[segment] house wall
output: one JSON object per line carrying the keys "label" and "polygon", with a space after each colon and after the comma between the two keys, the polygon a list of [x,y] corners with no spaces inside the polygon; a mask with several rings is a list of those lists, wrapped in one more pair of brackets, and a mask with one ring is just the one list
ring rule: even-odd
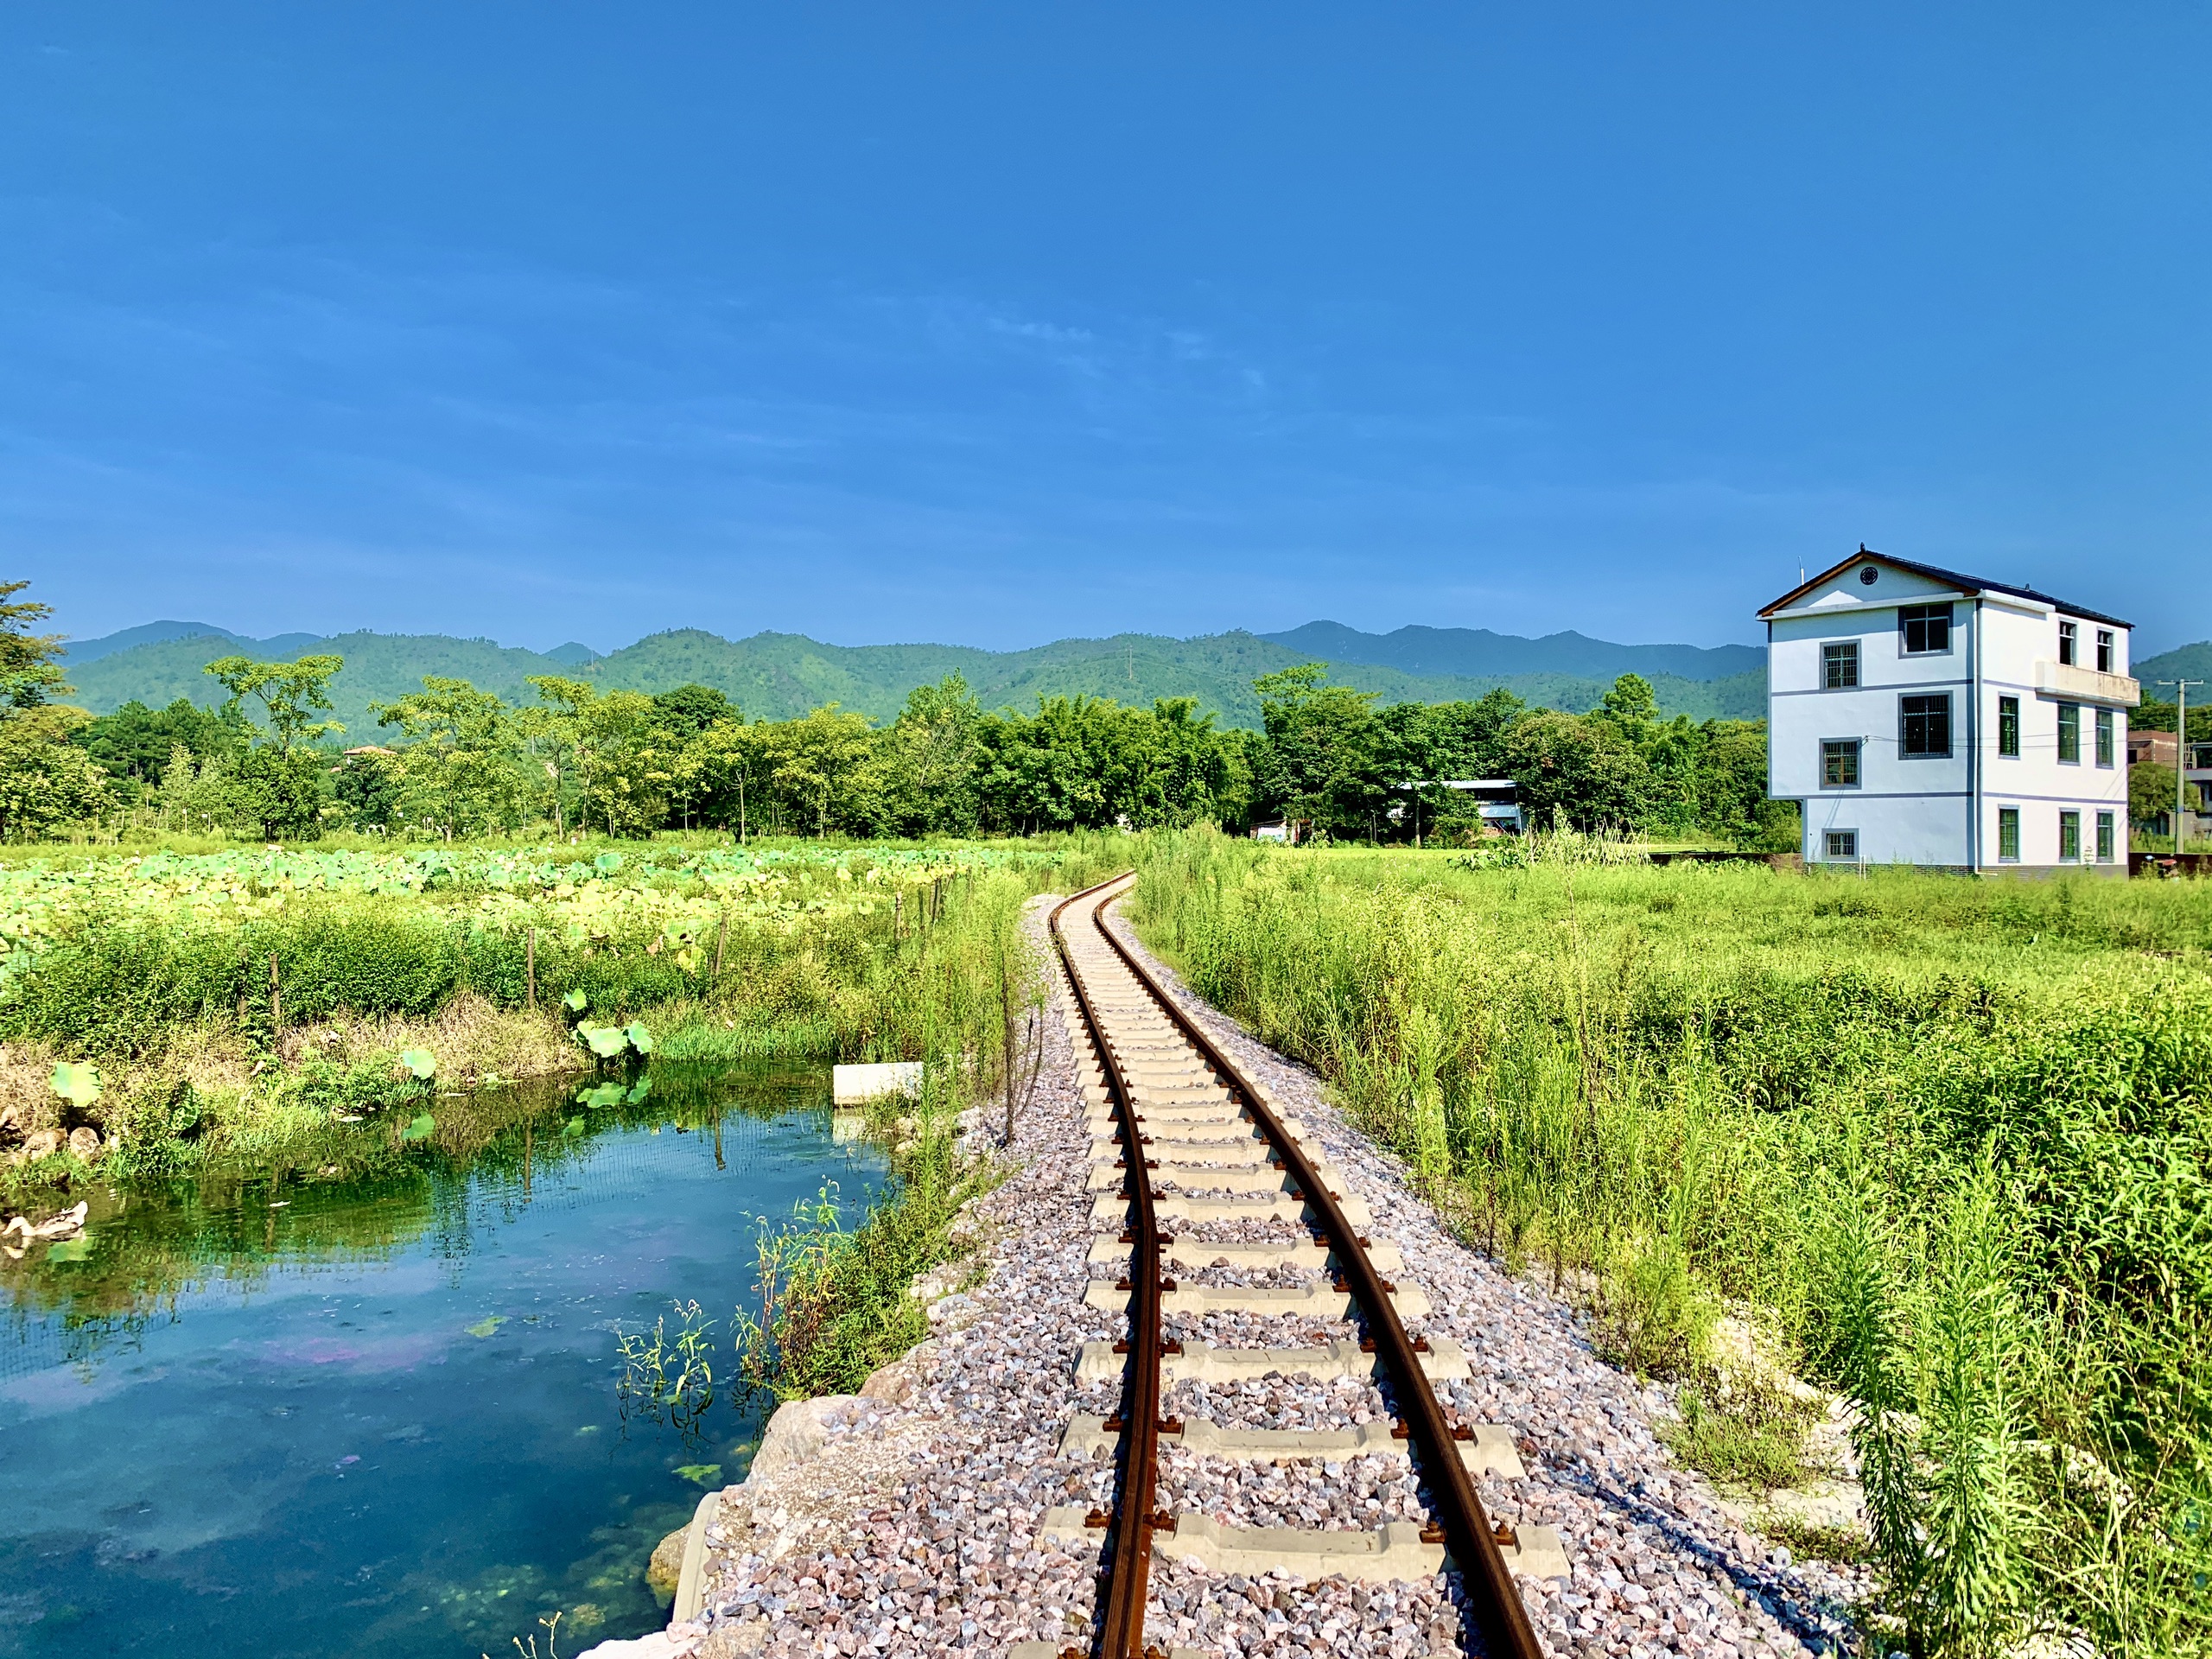
{"label": "house wall", "polygon": [[[2126,868],[2126,711],[2113,709],[2113,765],[2096,766],[2095,704],[2081,701],[2081,761],[2058,761],[2059,703],[2080,697],[2039,690],[2037,664],[2056,664],[2060,614],[2033,603],[1967,597],[1915,573],[1878,564],[1876,583],[1861,583],[1857,563],[1770,623],[1770,795],[1802,803],[1807,861],[1826,861],[1827,831],[1856,830],[1859,861],[1999,869],[2000,810],[2019,811],[2021,869],[2059,867],[2061,811],[2080,812],[2082,864],[2095,863],[2097,813],[2113,813],[2114,867]],[[1900,697],[1939,691],[1951,696],[1951,753],[1947,758],[1910,756],[1901,751]],[[1907,655],[1897,607],[1949,601],[1954,607],[1948,652]],[[1822,786],[1822,740],[1858,740],[1860,778],[1855,789]],[[1830,690],[1823,686],[1823,644],[1847,640],[1859,644],[1859,686]],[[2082,666],[2094,667],[2096,632],[2108,627],[2115,635],[2114,674],[2128,673],[2126,629],[2078,619]],[[2021,740],[2018,757],[1999,755],[1999,698],[2018,698]]]}

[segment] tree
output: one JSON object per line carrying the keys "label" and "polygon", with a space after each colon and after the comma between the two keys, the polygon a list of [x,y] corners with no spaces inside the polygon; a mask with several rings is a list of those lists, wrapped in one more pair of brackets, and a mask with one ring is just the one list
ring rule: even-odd
{"label": "tree", "polygon": [[50,616],[52,608],[37,601],[12,601],[29,582],[0,583],[0,839],[38,839],[66,823],[99,814],[111,804],[105,770],[68,739],[91,719],[83,711],[54,703],[52,699],[70,691],[54,659],[62,649],[60,635],[33,634],[29,627]]}
{"label": "tree", "polygon": [[1288,818],[1311,823],[1316,830],[1338,836],[1366,836],[1391,803],[1393,779],[1389,777],[1382,729],[1372,708],[1376,695],[1325,683],[1325,664],[1300,664],[1255,679],[1268,744],[1259,783],[1262,795]]}
{"label": "tree", "polygon": [[321,738],[344,732],[336,721],[316,721],[315,715],[331,711],[328,683],[343,667],[343,658],[335,655],[311,655],[290,663],[254,661],[243,656],[226,657],[205,667],[232,693],[221,713],[223,719],[251,721],[244,707],[249,696],[260,703],[266,728],[252,727],[255,741],[239,759],[235,769],[244,813],[271,841],[287,835],[310,837],[319,834],[326,762],[311,746]]}
{"label": "tree", "polygon": [[585,713],[597,699],[597,690],[588,683],[558,676],[532,676],[526,682],[539,694],[541,703],[517,710],[518,727],[527,755],[537,763],[547,780],[546,799],[558,836],[567,835],[567,805],[576,774],[584,737]]}
{"label": "tree", "polygon": [[334,721],[315,721],[313,715],[332,711],[327,684],[344,666],[341,656],[326,654],[304,657],[292,663],[256,662],[238,654],[208,664],[203,671],[215,676],[232,695],[222,713],[226,717],[239,715],[247,696],[260,702],[269,731],[256,735],[289,757],[296,746],[343,733],[344,726]]}
{"label": "tree", "polygon": [[2169,823],[2176,803],[2177,768],[2155,760],[2141,760],[2128,767],[2128,816],[2138,826],[2145,828]]}
{"label": "tree", "polygon": [[179,696],[163,709],[154,710],[135,699],[106,715],[94,718],[72,734],[72,741],[116,778],[129,778],[147,789],[157,786],[174,749],[181,744],[196,756],[233,755],[245,747],[248,733],[242,718],[227,719]]}
{"label": "tree", "polygon": [[502,700],[462,679],[425,676],[423,690],[390,704],[371,703],[380,725],[397,726],[406,741],[390,763],[397,776],[401,812],[406,821],[427,824],[448,839],[512,826],[518,821],[524,792],[516,768],[519,736],[512,712]]}
{"label": "tree", "polygon": [[576,753],[579,823],[597,821],[609,836],[646,838],[666,819],[676,753],[650,696],[633,691],[616,691],[593,698],[578,710]]}
{"label": "tree", "polygon": [[1641,821],[1652,805],[1652,773],[1641,754],[1607,721],[1541,710],[1516,722],[1506,737],[1502,759],[1533,824],[1548,825],[1560,811],[1579,829],[1630,826]]}
{"label": "tree", "polygon": [[976,731],[983,718],[979,700],[969,691],[963,677],[955,671],[934,685],[922,685],[911,691],[899,716],[883,735],[886,821],[899,833],[916,836],[936,832],[959,834],[973,830],[976,819],[976,770],[982,753]]}
{"label": "tree", "polygon": [[691,682],[671,690],[653,695],[652,701],[659,723],[675,741],[676,747],[689,741],[719,721],[734,721],[741,718],[738,708],[722,691]]}
{"label": "tree", "polygon": [[800,719],[768,725],[766,730],[772,807],[823,837],[832,831],[865,835],[880,821],[884,803],[873,728],[864,715],[842,711],[835,702],[816,709]]}

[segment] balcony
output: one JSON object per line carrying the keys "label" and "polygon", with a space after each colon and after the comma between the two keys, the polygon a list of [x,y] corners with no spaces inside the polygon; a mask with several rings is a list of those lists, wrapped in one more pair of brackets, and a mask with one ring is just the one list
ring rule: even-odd
{"label": "balcony", "polygon": [[2141,701],[2140,683],[2126,676],[2107,673],[2049,660],[2038,660],[2036,664],[2036,687],[2039,697],[2121,709],[2136,707]]}

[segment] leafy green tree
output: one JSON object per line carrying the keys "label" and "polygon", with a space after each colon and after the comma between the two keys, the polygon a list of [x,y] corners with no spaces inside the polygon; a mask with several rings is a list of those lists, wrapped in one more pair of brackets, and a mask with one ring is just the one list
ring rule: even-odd
{"label": "leafy green tree", "polygon": [[69,739],[90,720],[84,712],[51,701],[70,690],[54,659],[62,647],[60,635],[31,633],[30,628],[51,615],[51,607],[36,601],[14,601],[28,582],[0,583],[0,840],[36,840],[70,823],[97,816],[112,805],[105,770]]}
{"label": "leafy green tree", "polygon": [[2128,809],[2130,819],[2141,828],[2169,822],[2172,815],[2176,798],[2177,769],[2163,763],[2143,759],[2128,768]]}
{"label": "leafy green tree", "polygon": [[196,756],[233,755],[245,747],[247,735],[244,721],[196,707],[181,696],[157,711],[134,699],[106,715],[93,718],[73,734],[72,741],[116,779],[128,778],[148,788],[157,786],[175,747],[181,744]]}
{"label": "leafy green tree", "polygon": [[334,794],[347,822],[356,829],[388,830],[405,819],[397,756],[392,750],[377,746],[367,746],[347,752],[334,776]]}
{"label": "leafy green tree", "polygon": [[370,705],[380,725],[397,727],[404,741],[389,764],[396,775],[401,817],[429,828],[448,839],[512,827],[520,821],[524,793],[517,765],[521,736],[512,711],[498,696],[480,690],[466,679],[425,676],[422,690],[388,704]]}
{"label": "leafy green tree", "polygon": [[1371,835],[1395,798],[1382,728],[1372,707],[1376,695],[1325,683],[1325,664],[1300,664],[1255,679],[1268,744],[1259,785],[1263,799],[1290,819],[1311,823],[1316,831],[1339,837]]}
{"label": "leafy green tree", "polygon": [[598,823],[609,836],[648,838],[668,816],[677,753],[649,696],[632,691],[616,691],[595,697],[579,710],[577,749],[578,823]]}
{"label": "leafy green tree", "polygon": [[779,818],[823,836],[830,833],[868,834],[880,820],[883,809],[882,779],[872,726],[865,715],[842,710],[832,702],[797,719],[767,727],[772,804]]}
{"label": "leafy green tree", "polygon": [[721,690],[691,682],[666,691],[653,695],[652,699],[658,721],[679,747],[718,721],[740,719],[738,707]]}
{"label": "leafy green tree", "polygon": [[963,676],[955,671],[936,684],[914,688],[899,715],[883,734],[886,815],[888,824],[899,833],[916,836],[936,832],[959,834],[972,830],[977,819],[977,766],[982,753],[977,734],[983,717],[979,700],[969,690]]}
{"label": "leafy green tree", "polygon": [[1543,710],[1516,721],[1505,739],[1503,753],[1505,772],[1514,779],[1531,823],[1548,826],[1560,812],[1578,829],[1630,826],[1643,822],[1654,805],[1652,772],[1642,755],[1610,722]]}
{"label": "leafy green tree", "polygon": [[598,691],[589,683],[559,676],[527,676],[527,683],[539,694],[540,703],[518,709],[516,718],[528,763],[541,771],[545,780],[540,800],[555,822],[556,835],[568,834],[568,810],[575,788],[585,739],[586,713],[597,700]]}
{"label": "leafy green tree", "polygon": [[[315,718],[333,709],[327,686],[344,664],[338,655],[318,654],[289,663],[255,661],[238,654],[206,665],[232,695],[220,713],[226,720],[245,720],[252,728],[255,741],[238,760],[234,769],[242,814],[271,841],[288,836],[311,838],[319,835],[327,762],[314,746],[320,739],[344,732],[341,723]],[[249,697],[261,705],[263,724],[255,725],[245,707]]]}
{"label": "leafy green tree", "polygon": [[747,723],[739,718],[715,721],[685,746],[676,764],[703,821],[727,830],[742,844],[775,809],[770,799],[773,762],[770,722]]}
{"label": "leafy green tree", "polygon": [[257,729],[256,738],[289,757],[296,747],[344,732],[343,725],[334,721],[316,721],[315,715],[332,711],[328,683],[343,668],[343,658],[331,653],[306,656],[290,663],[254,661],[238,654],[207,664],[204,671],[217,677],[231,695],[223,710],[226,717],[239,716],[249,696],[261,704],[266,731]]}

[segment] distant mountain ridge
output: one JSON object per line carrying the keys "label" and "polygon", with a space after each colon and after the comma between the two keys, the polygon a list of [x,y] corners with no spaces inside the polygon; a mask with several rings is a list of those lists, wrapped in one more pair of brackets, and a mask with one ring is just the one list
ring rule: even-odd
{"label": "distant mountain ridge", "polygon": [[1411,674],[1471,677],[1562,674],[1610,682],[1625,672],[1709,681],[1764,670],[1765,652],[1762,647],[1736,645],[1704,648],[1681,645],[1625,645],[1592,639],[1571,630],[1535,639],[1477,630],[1408,626],[1384,635],[1369,634],[1334,622],[1315,621],[1291,631],[1259,636],[1319,659],[1393,667]]}
{"label": "distant mountain ridge", "polygon": [[64,661],[81,706],[103,714],[134,699],[158,708],[181,696],[203,707],[219,700],[220,690],[204,664],[231,652],[289,658],[312,650],[343,655],[347,665],[332,688],[336,713],[354,741],[371,741],[378,729],[368,707],[410,694],[426,674],[466,679],[513,702],[534,700],[528,676],[555,674],[652,694],[693,681],[725,691],[749,717],[790,718],[831,701],[881,721],[893,716],[912,688],[958,671],[988,707],[1034,708],[1039,696],[1090,694],[1144,706],[1158,697],[1192,696],[1228,726],[1257,727],[1261,714],[1252,680],[1299,662],[1327,661],[1332,678],[1393,702],[1475,698],[1500,685],[1530,702],[1577,712],[1594,706],[1619,672],[1638,671],[1652,681],[1662,710],[1700,717],[1759,718],[1764,714],[1764,653],[1751,647],[1621,646],[1567,632],[1534,641],[1478,630],[1410,628],[1376,636],[1325,621],[1269,637],[1239,631],[1181,640],[1152,634],[1063,639],[1016,652],[933,644],[833,646],[802,635],[765,632],[735,642],[696,628],[656,633],[602,658],[572,642],[543,653],[479,639],[359,632],[326,637],[292,633],[260,640],[204,624],[160,622],[73,645]]}

